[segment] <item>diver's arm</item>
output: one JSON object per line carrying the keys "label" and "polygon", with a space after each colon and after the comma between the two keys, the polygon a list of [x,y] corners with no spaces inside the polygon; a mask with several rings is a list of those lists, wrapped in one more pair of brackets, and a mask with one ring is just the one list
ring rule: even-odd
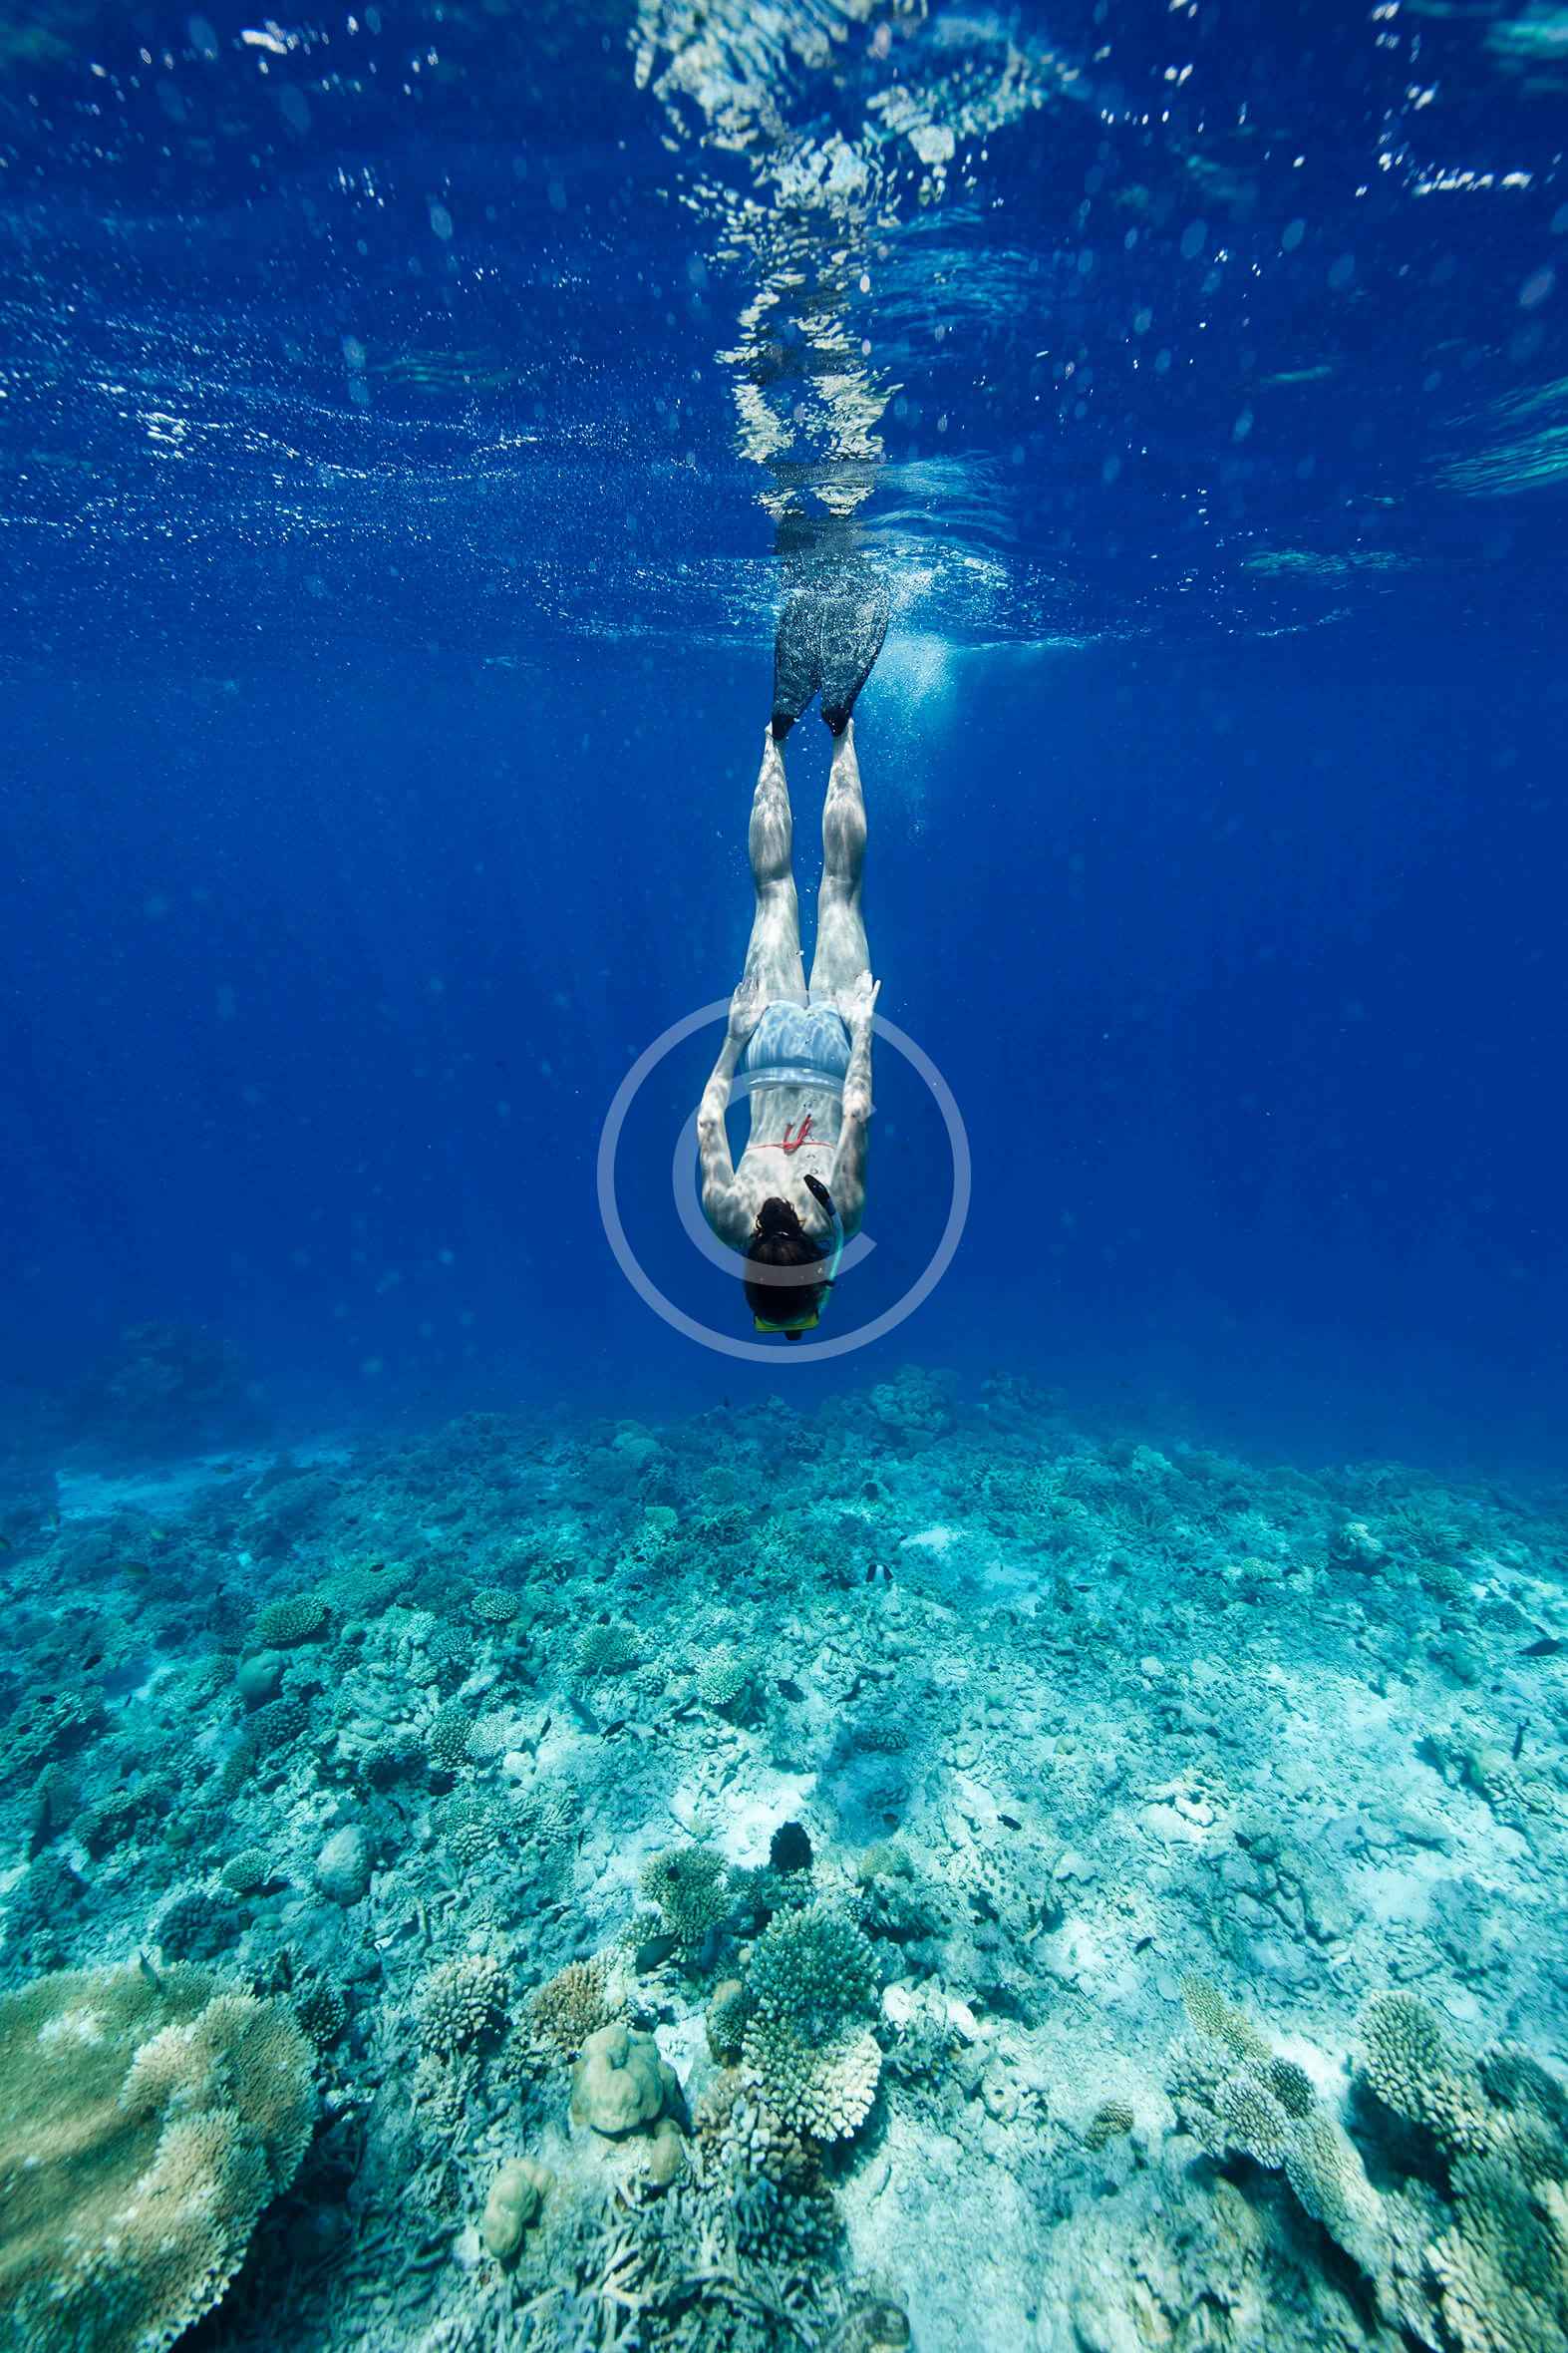
{"label": "diver's arm", "polygon": [[725,1123],[735,1073],[750,1036],[761,1018],[761,991],[755,979],[745,977],[733,996],[726,1038],[701,1100],[697,1124],[704,1213],[721,1238],[731,1239],[741,1205]]}
{"label": "diver's arm", "polygon": [[842,1094],[842,1124],[830,1177],[830,1192],[846,1225],[856,1224],[863,1211],[869,1122],[872,1114],[871,1067],[872,1015],[868,1004],[862,1012],[857,1009],[850,1023],[851,1050]]}
{"label": "diver's arm", "polygon": [[734,1076],[745,1042],[732,1033],[727,1036],[701,1099],[698,1116],[698,1139],[705,1204],[710,1188],[722,1188],[734,1183],[734,1169],[724,1120],[731,1096]]}

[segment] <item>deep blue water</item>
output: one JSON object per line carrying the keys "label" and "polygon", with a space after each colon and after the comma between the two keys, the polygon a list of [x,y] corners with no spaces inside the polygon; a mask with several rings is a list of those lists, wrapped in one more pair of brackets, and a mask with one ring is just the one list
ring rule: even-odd
{"label": "deep blue water", "polygon": [[[287,1432],[558,1396],[635,1412],[872,1377],[903,1361],[1021,1368],[1089,1408],[1309,1457],[1392,1452],[1500,1465],[1556,1461],[1568,1394],[1563,1093],[1568,362],[1568,65],[1544,9],[1453,18],[1323,7],[921,12],[802,4],[706,20],[748,105],[716,122],[659,80],[693,64],[679,7],[631,8],[429,6],[293,17],[61,7],[0,42],[3,707],[0,1138],[4,1376],[17,1408],[92,1439],[125,1328],[167,1320],[215,1333]],[[852,503],[861,548],[893,585],[895,625],[857,724],[872,827],[866,909],[883,1010],[937,1061],[974,1148],[974,1210],[957,1260],[916,1318],[859,1358],[759,1368],[712,1356],[658,1322],[621,1279],[601,1231],[593,1177],[600,1125],[624,1073],[654,1036],[734,983],[750,917],[744,825],[767,706],[780,550]],[[867,1264],[842,1284],[830,1325],[872,1316],[919,1273],[946,1217],[950,1162],[931,1100],[882,1049]],[[696,1257],[674,1217],[670,1160],[718,1039],[712,1032],[665,1064],[626,1129],[620,1199],[634,1246],[689,1313],[742,1330],[735,1287]],[[789,745],[801,880],[809,886],[827,745],[813,717]],[[959,130],[939,184],[896,119],[910,95]],[[798,199],[817,164],[853,152],[874,179],[845,209]],[[759,464],[758,409],[790,444]]]}

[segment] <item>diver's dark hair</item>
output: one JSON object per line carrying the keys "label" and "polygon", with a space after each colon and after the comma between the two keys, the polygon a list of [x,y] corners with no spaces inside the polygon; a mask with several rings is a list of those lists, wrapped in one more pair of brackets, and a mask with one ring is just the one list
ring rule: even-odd
{"label": "diver's dark hair", "polygon": [[[823,1260],[824,1249],[806,1234],[790,1201],[780,1196],[771,1196],[761,1204],[745,1255],[749,1260],[766,1267],[801,1267]],[[755,1318],[777,1323],[794,1315],[803,1321],[822,1304],[829,1286],[825,1280],[819,1283],[780,1284],[744,1279],[742,1287]],[[784,1336],[791,1341],[799,1340],[799,1331],[787,1331]]]}

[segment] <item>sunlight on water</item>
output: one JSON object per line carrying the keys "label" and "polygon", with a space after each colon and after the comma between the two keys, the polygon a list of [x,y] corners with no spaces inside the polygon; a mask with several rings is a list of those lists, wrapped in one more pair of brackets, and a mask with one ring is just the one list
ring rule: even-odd
{"label": "sunlight on water", "polygon": [[942,637],[903,630],[891,639],[881,657],[877,679],[879,704],[892,705],[895,721],[917,722],[923,730],[946,719],[955,694],[957,660],[955,647]]}

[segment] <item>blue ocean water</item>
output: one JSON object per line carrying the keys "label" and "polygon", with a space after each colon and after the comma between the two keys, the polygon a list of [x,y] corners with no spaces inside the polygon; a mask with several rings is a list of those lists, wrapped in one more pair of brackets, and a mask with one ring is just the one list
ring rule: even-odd
{"label": "blue ocean water", "polygon": [[[294,21],[40,10],[8,37],[5,91],[5,867],[7,1373],[22,1389],[70,1387],[130,1326],[166,1317],[220,1331],[283,1417],[403,1413],[501,1396],[751,1393],[772,1374],[703,1360],[631,1296],[605,1250],[591,1183],[598,1127],[624,1071],[666,1023],[729,990],[749,921],[743,831],[768,692],[777,544],[845,504],[898,609],[858,727],[872,824],[867,915],[883,1010],[936,1056],[971,1132],[977,1207],[951,1276],[886,1351],[1032,1373],[1309,1449],[1451,1447],[1500,1462],[1549,1451],[1563,1408],[1560,1027],[1564,220],[1554,19],[1320,11],[928,12],[826,5],[705,18],[677,8],[388,10]],[[884,1053],[866,1315],[902,1289],[940,1227],[948,1168],[914,1081]],[[624,1144],[645,1241],[691,1313],[733,1320],[736,1300],[669,1226],[668,1130],[651,1117]],[[825,757],[807,740],[793,755],[802,877],[809,885]],[[786,183],[826,154],[854,155],[862,177],[835,207]],[[689,1049],[672,1095],[695,1093],[714,1039]],[[893,96],[946,127],[894,134]],[[741,393],[784,419],[776,454]]]}
{"label": "blue ocean water", "polygon": [[[1134,2353],[1145,2344],[1550,2353],[1568,2348],[1568,1765],[1565,778],[1568,672],[1568,14],[1552,0],[352,0],[309,12],[43,0],[0,17],[0,2292],[17,2353],[172,2344],[544,2353]],[[747,833],[786,589],[875,574],[892,620],[853,722],[869,818],[864,913],[880,998],[865,1248],[804,1344],[756,1340],[736,1279],[702,1247],[693,1121],[752,922]],[[808,958],[830,738],[809,712],[784,744]],[[84,2117],[133,2120],[94,2145],[111,2196],[61,2160]]]}

